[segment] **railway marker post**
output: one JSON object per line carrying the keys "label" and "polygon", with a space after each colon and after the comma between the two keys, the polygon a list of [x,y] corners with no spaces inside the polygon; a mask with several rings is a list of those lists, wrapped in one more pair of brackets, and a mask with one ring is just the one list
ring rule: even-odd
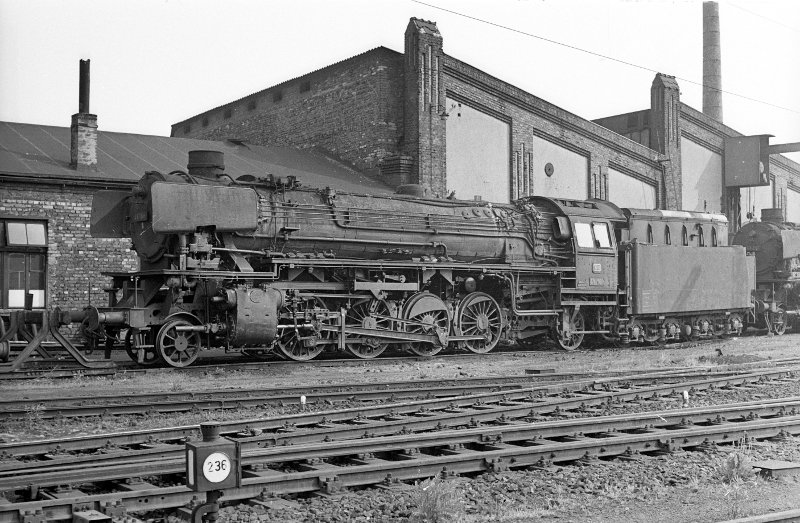
{"label": "railway marker post", "polygon": [[218,500],[224,494],[222,489],[240,487],[240,447],[234,442],[226,438],[220,438],[220,424],[215,422],[200,423],[201,431],[203,438],[200,442],[186,442],[186,485],[194,491],[207,493],[206,503],[195,507],[192,512],[192,523],[199,523],[206,522],[212,523],[216,521],[219,508]]}

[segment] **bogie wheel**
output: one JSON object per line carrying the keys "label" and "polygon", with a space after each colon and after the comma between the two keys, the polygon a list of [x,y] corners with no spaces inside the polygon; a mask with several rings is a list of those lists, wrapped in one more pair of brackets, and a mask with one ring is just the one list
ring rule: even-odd
{"label": "bogie wheel", "polygon": [[460,335],[471,335],[482,336],[483,339],[460,342],[463,348],[475,353],[488,353],[498,344],[503,327],[503,317],[499,305],[493,297],[483,292],[473,292],[465,297],[459,306],[457,314],[458,319],[456,332]]}
{"label": "bogie wheel", "polygon": [[667,339],[672,340],[677,340],[681,339],[683,335],[682,326],[681,322],[676,318],[667,318],[662,322],[661,326],[665,331],[665,335]]}
{"label": "bogie wheel", "polygon": [[642,341],[644,337],[646,327],[641,321],[637,320],[633,320],[627,324],[627,329],[628,333],[630,342],[635,343]]}
{"label": "bogie wheel", "polygon": [[741,315],[733,313],[729,316],[728,321],[728,335],[737,336],[741,335],[746,327],[742,318]]}
{"label": "bogie wheel", "polygon": [[[132,361],[144,366],[152,366],[159,362],[160,358],[152,339],[153,335],[152,331],[129,328],[125,336],[124,344],[125,350]],[[139,359],[140,350],[143,358]]]}
{"label": "bogie wheel", "polygon": [[[446,305],[439,297],[427,292],[421,292],[412,296],[404,305],[402,317],[410,322],[405,324],[406,332],[432,335],[450,335],[450,315]],[[403,345],[405,348],[417,355],[427,357],[435,355],[443,349],[445,344],[441,343],[419,342],[410,342]]]}
{"label": "bogie wheel", "polygon": [[[392,326],[391,313],[387,304],[384,300],[371,299],[356,304],[347,311],[345,319],[346,327],[352,327],[370,329],[391,330]],[[375,358],[384,352],[388,345],[385,341],[378,338],[352,338],[348,337],[345,344],[347,350],[357,357],[364,359]]]}
{"label": "bogie wheel", "polygon": [[772,328],[772,332],[777,336],[783,335],[786,331],[786,314],[782,311],[775,313],[770,313],[770,317],[769,317]]}
{"label": "bogie wheel", "polygon": [[569,351],[575,350],[579,348],[584,338],[584,333],[576,333],[573,331],[583,331],[585,325],[584,318],[580,310],[570,309],[569,308],[566,313],[567,318],[564,325],[560,330],[558,327],[554,333],[554,338],[557,344],[563,349]]}
{"label": "bogie wheel", "polygon": [[710,317],[702,316],[696,320],[695,324],[701,336],[708,336],[713,337],[715,333],[715,328],[713,320]]}
{"label": "bogie wheel", "polygon": [[[300,316],[297,320],[297,323],[292,319],[293,313],[292,309],[284,307],[282,316],[288,317],[287,328],[281,329],[276,340],[276,345],[279,350],[278,355],[294,361],[308,361],[318,356],[324,349],[326,345],[318,343],[307,343],[317,334],[313,329],[301,326],[307,321],[302,311],[297,311]],[[327,309],[325,305],[321,299],[317,298],[312,301],[306,302],[306,306],[312,308]],[[323,333],[322,337],[327,335]]]}
{"label": "bogie wheel", "polygon": [[193,331],[179,330],[180,327],[193,327],[194,323],[182,318],[178,318],[169,321],[161,327],[156,338],[156,346],[159,352],[160,357],[167,365],[177,368],[182,368],[191,365],[197,358],[200,352],[202,346],[200,333]]}

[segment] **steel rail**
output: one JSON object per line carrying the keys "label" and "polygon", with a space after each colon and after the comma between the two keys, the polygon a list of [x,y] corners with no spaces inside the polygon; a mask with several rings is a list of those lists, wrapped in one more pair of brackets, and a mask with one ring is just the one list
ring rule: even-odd
{"label": "steel rail", "polygon": [[[314,443],[327,443],[354,438],[370,438],[430,430],[440,430],[461,426],[477,426],[483,423],[507,424],[566,414],[571,410],[580,409],[585,414],[591,405],[608,407],[625,400],[640,399],[641,390],[601,393],[588,391],[571,398],[543,399],[529,397],[526,402],[503,402],[497,406],[480,405],[468,410],[454,408],[437,413],[426,410],[407,416],[392,416],[382,419],[362,419],[349,423],[322,423],[303,431],[280,431],[250,436],[246,433],[235,434],[234,438],[245,448],[278,446],[282,449],[295,445]],[[70,472],[77,474],[94,466],[132,466],[124,470],[141,470],[142,455],[147,456],[159,454],[162,459],[183,455],[182,441],[171,446],[163,444],[144,452],[133,452],[107,447],[100,456],[91,455],[73,456],[48,455],[46,461],[28,462],[23,465],[32,474],[55,473],[61,483],[69,477]],[[746,411],[748,416],[753,417],[753,409],[758,409],[761,416],[794,413],[800,409],[800,398],[733,404],[725,413],[739,415]],[[715,410],[714,408],[668,411],[670,420],[678,415],[693,416],[681,418],[681,424],[691,423]],[[19,473],[20,463],[0,464],[0,492],[5,479]],[[574,423],[592,425],[594,418]],[[653,420],[659,424],[667,420],[662,416]],[[57,475],[66,471],[67,475]]]}
{"label": "steel rail", "polygon": [[[302,413],[267,419],[254,419],[222,422],[222,434],[264,434],[265,439],[274,439],[274,433],[304,427],[334,423],[355,422],[369,418],[404,415],[411,415],[422,410],[432,410],[465,408],[475,404],[487,404],[503,402],[518,402],[513,408],[520,410],[529,410],[541,399],[534,396],[553,395],[578,391],[585,389],[589,393],[579,396],[579,404],[589,405],[607,402],[614,396],[640,398],[648,394],[657,396],[680,393],[684,390],[702,390],[715,387],[739,385],[765,379],[783,378],[792,374],[796,368],[763,371],[739,375],[632,389],[624,392],[606,393],[596,390],[627,383],[627,377],[577,381],[463,396],[406,402],[387,405],[378,405],[310,413]],[[155,429],[26,442],[0,443],[0,456],[56,455],[68,451],[82,451],[114,446],[150,444],[184,439],[188,437],[197,437],[199,433],[195,425]]]}
{"label": "steel rail", "polygon": [[730,520],[726,520],[718,523],[766,523],[789,522],[795,522],[800,521],[800,509],[794,509],[785,511],[771,513],[752,516]]}
{"label": "steel rail", "polygon": [[[517,444],[482,440],[469,446],[457,443],[442,445],[447,434],[427,435],[438,439],[427,442],[409,440],[408,436],[400,436],[381,442],[381,453],[359,452],[348,445],[340,456],[350,457],[341,466],[322,461],[299,466],[291,472],[256,466],[244,475],[240,487],[224,491],[221,503],[273,495],[305,493],[321,491],[331,493],[343,488],[367,486],[385,482],[414,480],[442,474],[461,474],[544,466],[552,462],[567,462],[590,458],[609,458],[622,455],[634,456],[638,453],[671,452],[684,448],[698,447],[715,442],[728,442],[748,438],[767,438],[800,433],[800,415],[787,418],[716,424],[700,427],[647,431],[636,434],[619,433],[560,441],[546,440],[522,441]],[[54,499],[17,503],[0,504],[0,523],[23,523],[23,516],[38,510],[47,513],[47,519],[69,519],[75,507],[101,509],[108,505],[123,507],[130,512],[149,511],[173,508],[188,504],[197,494],[183,486],[160,488],[145,483],[140,490],[124,490],[110,493],[87,495],[79,491],[62,492]],[[364,450],[378,442],[367,440],[359,450]],[[464,438],[459,432],[451,432],[450,437]],[[482,438],[480,431],[473,437]]]}
{"label": "steel rail", "polygon": [[[587,434],[599,434],[610,437],[629,431],[675,430],[703,424],[707,425],[800,415],[800,397],[762,402],[746,402],[708,407],[564,420],[530,422],[530,418],[501,420],[499,425],[461,429],[456,432],[439,427],[435,433],[412,433],[397,429],[399,425],[389,426],[385,437],[369,437],[352,440],[330,440],[319,433],[313,443],[284,445],[262,449],[247,438],[238,440],[244,451],[242,465],[259,465],[298,461],[312,461],[337,457],[343,453],[358,454],[371,454],[406,448],[410,446],[441,447],[458,445],[519,442],[524,441],[530,444],[539,444],[548,439],[559,438],[585,439]],[[19,489],[35,485],[39,488],[74,483],[118,479],[140,475],[146,469],[150,475],[180,473],[184,466],[184,447],[176,444],[173,449],[158,448],[131,455],[125,452],[111,453],[101,460],[66,460],[60,463],[20,464],[28,468],[0,471],[0,491]]]}
{"label": "steel rail", "polygon": [[[422,380],[406,382],[386,382],[366,384],[317,385],[283,388],[241,389],[216,391],[178,392],[107,396],[100,398],[96,395],[53,398],[27,398],[20,400],[0,400],[0,421],[24,420],[34,416],[39,419],[67,418],[97,416],[114,416],[128,414],[175,413],[209,410],[225,410],[272,405],[301,404],[304,397],[307,405],[348,401],[393,401],[417,397],[453,397],[484,392],[525,388],[532,385],[557,382],[559,378],[594,377],[612,377],[620,372],[601,373],[551,374],[436,380]],[[740,371],[668,371],[660,373],[644,372],[640,375],[629,375],[626,379],[630,384],[666,379],[682,379],[704,377],[725,377],[745,373]]]}

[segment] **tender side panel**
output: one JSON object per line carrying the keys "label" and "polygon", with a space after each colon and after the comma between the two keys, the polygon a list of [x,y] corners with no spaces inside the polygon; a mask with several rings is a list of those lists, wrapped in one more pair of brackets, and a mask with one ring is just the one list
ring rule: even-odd
{"label": "tender side panel", "polygon": [[193,232],[198,227],[215,225],[217,231],[252,231],[257,228],[258,194],[250,188],[179,184],[157,182],[152,185],[152,218],[153,230],[158,233],[172,233]]}
{"label": "tender side panel", "polygon": [[675,313],[712,310],[739,309],[748,307],[752,282],[744,248],[740,246],[721,248],[676,248],[672,246],[634,244],[632,252],[633,314]]}

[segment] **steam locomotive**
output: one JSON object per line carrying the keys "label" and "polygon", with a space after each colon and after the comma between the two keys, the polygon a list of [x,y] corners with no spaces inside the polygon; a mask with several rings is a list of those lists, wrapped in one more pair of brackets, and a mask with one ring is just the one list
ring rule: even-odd
{"label": "steam locomotive", "polygon": [[87,308],[81,329],[92,344],[121,340],[130,357],[144,366],[161,362],[178,368],[190,365],[205,348],[220,348],[261,358],[274,354],[293,360],[310,360],[324,351],[347,351],[360,358],[374,358],[391,346],[429,357],[446,348],[486,353],[503,341],[528,346],[539,336],[548,335],[564,350],[578,349],[587,337],[634,342],[704,337],[741,332],[751,308],[751,297],[755,284],[755,262],[742,245],[727,245],[727,221],[723,215],[689,212],[624,209],[602,200],[580,201],[532,196],[507,204],[425,198],[417,186],[403,186],[392,196],[361,195],[303,186],[294,179],[244,177],[234,180],[224,173],[224,155],[214,151],[191,151],[187,172],[147,172],[132,191],[102,191],[94,197],[91,230],[94,237],[130,238],[141,262],[139,271],[106,274],[112,279],[107,307]]}
{"label": "steam locomotive", "polygon": [[763,209],[761,221],[744,224],[731,241],[735,244],[744,246],[749,254],[753,254],[756,262],[756,289],[753,297],[754,307],[754,325],[779,335],[784,333],[789,325],[795,324],[800,314],[800,226],[792,223],[783,223],[783,209]]}

